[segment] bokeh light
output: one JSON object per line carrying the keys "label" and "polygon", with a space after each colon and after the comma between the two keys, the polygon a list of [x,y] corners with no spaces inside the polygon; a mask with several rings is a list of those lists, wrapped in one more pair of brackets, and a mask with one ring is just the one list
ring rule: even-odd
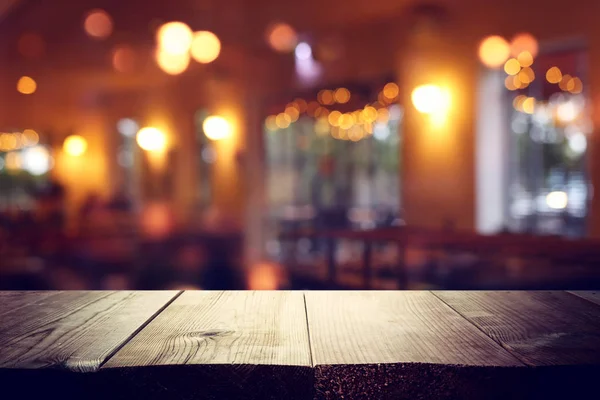
{"label": "bokeh light", "polygon": [[193,39],[193,35],[192,31],[186,23],[174,21],[164,24],[158,29],[157,36],[158,47],[159,47],[161,53],[167,53],[173,55],[182,55],[188,53],[192,44]]}
{"label": "bokeh light", "polygon": [[270,115],[272,116],[268,116],[265,120],[265,126],[267,130],[272,131],[276,131],[278,128],[276,121],[276,116]]}
{"label": "bokeh light", "polygon": [[364,121],[369,122],[374,122],[377,118],[377,111],[374,107],[370,106],[366,106],[362,111],[363,117],[362,117]]}
{"label": "bokeh light", "polygon": [[523,95],[517,95],[513,100],[513,105],[514,109],[518,111],[522,111],[523,109],[523,104],[524,102],[527,98],[527,96]]}
{"label": "bokeh light", "polygon": [[39,136],[37,132],[35,130],[31,129],[26,129],[22,132],[21,139],[23,145],[27,146],[31,146],[35,145],[39,143]]}
{"label": "bokeh light", "polygon": [[565,209],[568,204],[568,196],[566,192],[560,191],[554,191],[547,194],[546,199],[546,203],[549,208],[558,210]]}
{"label": "bokeh light", "polygon": [[[377,110],[377,117],[376,121],[380,123],[387,123],[389,120],[390,116],[389,112],[387,108],[379,108],[381,109]],[[442,111],[440,110],[442,109],[438,110],[436,111]]]}
{"label": "bokeh light", "polygon": [[140,148],[147,151],[158,152],[163,152],[166,148],[166,135],[162,131],[157,128],[153,127],[144,127],[137,132],[136,140]]}
{"label": "bokeh light", "polygon": [[576,77],[574,78],[573,78],[571,82],[572,83],[571,85],[567,85],[569,91],[574,94],[578,94],[582,92],[583,90],[583,84],[580,78]]}
{"label": "bokeh light", "polygon": [[156,60],[159,67],[166,73],[170,75],[178,75],[182,73],[186,70],[189,65],[190,61],[190,56],[188,53],[178,54],[174,54],[162,51],[159,49],[156,54]]}
{"label": "bokeh light", "polygon": [[23,169],[30,173],[31,175],[38,176],[45,174],[51,169],[52,163],[52,158],[48,149],[43,146],[35,146],[25,149],[22,153],[21,160]]}
{"label": "bokeh light", "polygon": [[342,115],[340,111],[334,110],[328,116],[328,121],[331,125],[336,127],[339,126],[340,122],[340,119]]}
{"label": "bokeh light", "polygon": [[193,59],[200,63],[207,64],[216,60],[220,53],[221,49],[221,43],[218,37],[213,33],[209,31],[200,31],[195,33],[194,34],[190,51]]}
{"label": "bokeh light", "polygon": [[351,98],[351,94],[349,90],[345,88],[338,88],[334,93],[334,98],[337,103],[343,104],[347,103],[350,99]]}
{"label": "bokeh light", "polygon": [[[559,84],[560,89],[564,91],[568,91],[569,85],[572,80],[573,79],[571,75],[568,74],[564,74]],[[575,85],[571,83],[571,87]]]}
{"label": "bokeh light", "polygon": [[139,129],[138,123],[134,120],[130,118],[121,118],[117,123],[117,131],[124,136],[129,137],[133,137]]}
{"label": "bokeh light", "polygon": [[15,134],[11,133],[2,133],[4,134],[0,134],[0,150],[3,151],[8,151],[15,150],[18,146],[18,142],[17,137]]}
{"label": "bokeh light", "polygon": [[276,23],[269,27],[267,31],[267,40],[270,45],[275,51],[283,53],[287,53],[292,52],[295,48],[298,42],[297,35],[295,31],[290,25],[283,23]]}
{"label": "bokeh light", "polygon": [[531,83],[535,79],[535,75],[533,70],[529,67],[525,67],[520,71],[518,75],[517,75],[520,82],[527,85]]}
{"label": "bokeh light", "polygon": [[397,84],[392,82],[390,82],[385,85],[383,89],[383,94],[386,99],[391,100],[395,100],[399,93],[399,88]]}
{"label": "bokeh light", "polygon": [[514,36],[510,44],[510,52],[514,57],[518,57],[522,52],[529,52],[533,59],[538,55],[538,42],[536,38],[532,35],[528,33],[521,33]]}
{"label": "bokeh light", "polygon": [[248,288],[252,290],[275,290],[280,289],[281,282],[283,279],[283,271],[281,267],[273,263],[264,262],[251,267],[248,273]]}
{"label": "bokeh light", "polygon": [[331,90],[322,90],[318,93],[317,98],[319,102],[320,103],[324,105],[330,105],[334,104],[335,101],[333,93]]}
{"label": "bokeh light", "polygon": [[84,28],[87,34],[91,37],[97,39],[104,39],[111,35],[113,28],[113,23],[112,19],[109,14],[105,11],[100,9],[96,9],[89,12],[86,17],[84,21]]}
{"label": "bokeh light", "polygon": [[517,59],[521,67],[530,67],[533,63],[533,58],[532,54],[528,51],[522,51],[517,57]]}
{"label": "bokeh light", "polygon": [[350,129],[353,125],[355,121],[352,115],[353,114],[345,113],[340,116],[339,121],[339,127],[345,130]]}
{"label": "bokeh light", "polygon": [[575,121],[579,115],[580,111],[576,104],[572,101],[568,101],[558,105],[556,108],[556,116],[559,121],[565,124]]}
{"label": "bokeh light", "polygon": [[516,90],[521,88],[522,86],[521,81],[520,81],[518,76],[512,76],[508,75],[504,81],[504,87],[505,85],[508,90]]}
{"label": "bokeh light", "polygon": [[512,76],[518,74],[521,68],[521,66],[518,60],[514,58],[509,58],[504,65],[504,70],[507,74]]}
{"label": "bokeh light", "polygon": [[300,113],[303,113],[307,111],[307,103],[304,99],[298,98],[297,97],[294,101],[294,102],[298,108],[298,109]]}
{"label": "bokeh light", "polygon": [[291,122],[293,122],[297,121],[299,117],[299,113],[298,109],[292,106],[288,106],[285,110],[285,112],[290,118]]}
{"label": "bokeh light", "polygon": [[290,126],[291,120],[289,116],[285,113],[279,113],[276,117],[276,124],[280,129],[284,129]]}
{"label": "bokeh light", "polygon": [[557,83],[561,82],[563,76],[561,71],[558,67],[554,66],[550,68],[549,68],[546,73],[546,80],[550,83],[556,84]]}
{"label": "bokeh light", "polygon": [[209,116],[204,120],[203,125],[203,130],[206,137],[211,140],[215,141],[224,139],[230,136],[232,132],[231,126],[225,118],[221,116]]}
{"label": "bokeh light", "polygon": [[86,139],[79,135],[69,135],[65,140],[63,144],[63,148],[64,152],[70,155],[75,157],[80,156],[86,152],[87,148],[87,143]]}
{"label": "bokeh light", "polygon": [[482,41],[479,47],[479,59],[484,65],[490,68],[498,68],[503,65],[510,55],[510,48],[506,40],[500,36],[494,35],[486,38]]}
{"label": "bokeh light", "polygon": [[36,91],[37,87],[37,85],[36,81],[32,78],[28,76],[23,76],[18,80],[17,85],[17,91],[23,94],[32,94]]}
{"label": "bokeh light", "polygon": [[5,157],[5,168],[10,171],[14,171],[22,168],[22,158],[20,152],[14,151],[11,152],[7,153]]}
{"label": "bokeh light", "polygon": [[427,114],[431,114],[438,113],[446,109],[449,105],[449,95],[443,91],[440,87],[436,85],[429,84],[419,86],[412,91],[411,96],[412,103],[419,112]]}
{"label": "bokeh light", "polygon": [[536,103],[534,98],[532,97],[527,97],[522,103],[522,111],[528,114],[533,114],[535,110],[535,105]]}
{"label": "bokeh light", "polygon": [[134,52],[133,48],[127,45],[119,45],[113,50],[112,57],[112,65],[116,71],[124,73],[131,72],[135,69],[136,57],[135,50]]}
{"label": "bokeh light", "polygon": [[312,51],[311,47],[308,43],[304,42],[300,42],[295,48],[295,57],[299,60],[310,60],[312,57]]}

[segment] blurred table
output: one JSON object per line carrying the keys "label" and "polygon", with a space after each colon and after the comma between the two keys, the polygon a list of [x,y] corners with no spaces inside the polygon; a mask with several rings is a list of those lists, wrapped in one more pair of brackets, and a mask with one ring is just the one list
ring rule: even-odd
{"label": "blurred table", "polygon": [[358,292],[234,291],[222,292],[200,291],[80,291],[48,292],[0,292],[0,385],[4,398],[135,398],[164,399],[185,398],[230,399],[251,398],[320,399],[349,398],[439,399],[462,398],[583,398],[596,391],[600,369],[600,292],[494,292],[410,291]]}

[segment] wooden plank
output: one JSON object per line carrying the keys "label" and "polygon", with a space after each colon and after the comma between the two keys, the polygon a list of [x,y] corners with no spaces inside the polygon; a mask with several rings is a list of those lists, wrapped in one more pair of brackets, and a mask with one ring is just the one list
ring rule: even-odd
{"label": "wooden plank", "polygon": [[588,301],[565,292],[535,292],[512,291],[506,292],[443,291],[434,293],[437,296],[528,365],[535,366],[588,364],[600,365],[600,308]]}
{"label": "wooden plank", "polygon": [[18,310],[28,305],[37,304],[41,304],[43,300],[51,296],[57,295],[60,292],[54,291],[0,291],[0,319],[5,314]]}
{"label": "wooden plank", "polygon": [[507,396],[505,388],[507,382],[518,383],[519,375],[508,367],[524,371],[523,364],[429,292],[417,291],[366,291],[362,292],[305,292],[307,313],[315,374],[316,398],[396,398],[400,399],[438,398],[437,388],[449,398],[485,398],[490,390]]}
{"label": "wooden plank", "polygon": [[93,292],[72,291],[68,292],[50,292],[41,294],[34,292],[23,292],[19,295],[11,294],[2,296],[0,311],[2,318],[0,325],[0,369],[15,368],[23,369],[46,368],[55,368],[81,372],[94,371],[149,319],[170,301],[178,293],[174,291],[156,292],[135,292],[129,291],[107,292]]}
{"label": "wooden plank", "polygon": [[422,291],[400,292],[309,292],[305,293],[311,345],[315,365],[387,363],[426,363],[501,366],[521,366],[520,362],[429,292]]}
{"label": "wooden plank", "polygon": [[570,293],[585,299],[596,304],[600,305],[600,291],[569,291],[569,294]]}
{"label": "wooden plank", "polygon": [[301,292],[246,291],[235,292],[186,291],[103,366],[101,373],[120,383],[121,391],[132,394],[149,393],[160,398],[182,397],[237,398],[312,398],[313,377],[303,296]]}

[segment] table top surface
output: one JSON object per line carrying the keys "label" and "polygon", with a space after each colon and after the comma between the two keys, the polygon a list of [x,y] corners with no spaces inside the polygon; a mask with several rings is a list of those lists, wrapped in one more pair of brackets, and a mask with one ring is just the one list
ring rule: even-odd
{"label": "table top surface", "polygon": [[44,292],[0,292],[0,370],[57,370],[76,372],[95,372],[152,367],[195,366],[227,367],[242,366],[263,366],[284,371],[363,365],[454,365],[470,367],[504,367],[525,369],[552,366],[600,366],[600,292],[534,291],[487,292],[483,291],[184,291],[48,291]]}

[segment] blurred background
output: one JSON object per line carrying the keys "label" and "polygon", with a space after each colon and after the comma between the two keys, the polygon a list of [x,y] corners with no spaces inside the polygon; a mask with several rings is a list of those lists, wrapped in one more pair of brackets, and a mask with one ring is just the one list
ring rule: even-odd
{"label": "blurred background", "polygon": [[0,289],[475,289],[600,289],[600,197],[593,194],[600,185],[600,143],[596,127],[600,121],[600,2],[593,0],[487,0],[293,0],[79,0],[0,0]]}

